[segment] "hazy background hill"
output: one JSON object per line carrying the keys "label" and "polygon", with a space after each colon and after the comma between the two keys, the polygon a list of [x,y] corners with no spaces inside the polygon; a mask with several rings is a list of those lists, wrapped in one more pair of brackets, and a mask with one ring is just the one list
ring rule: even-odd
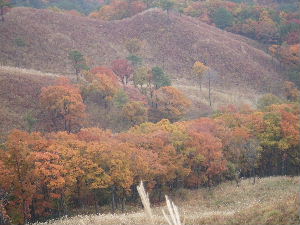
{"label": "hazy background hill", "polygon": [[[71,63],[68,59],[68,52],[76,48],[84,54],[90,67],[98,65],[109,65],[114,59],[127,57],[128,53],[125,47],[125,42],[131,38],[137,38],[143,41],[142,55],[144,62],[152,66],[158,65],[164,68],[174,79],[189,78],[193,63],[198,60],[205,62],[216,71],[214,78],[215,82],[226,88],[238,85],[255,87],[256,91],[277,89],[280,81],[280,72],[276,61],[269,55],[257,47],[255,42],[240,36],[229,33],[203,23],[189,17],[173,13],[168,14],[158,9],[151,9],[133,17],[117,21],[101,21],[83,17],[67,15],[46,10],[41,10],[26,8],[14,8],[6,17],[6,22],[0,25],[0,42],[2,47],[0,51],[0,62],[5,65],[16,66],[67,75],[72,73]],[[18,46],[15,42],[20,41],[24,43],[22,47]]]}
{"label": "hazy background hill", "polygon": [[81,13],[86,14],[90,13],[92,11],[97,9],[104,1],[98,0],[52,0],[48,1],[40,0],[12,0],[13,4],[18,7],[22,6],[26,7],[39,8],[37,9],[52,7],[56,7],[60,9],[67,10],[75,10]]}

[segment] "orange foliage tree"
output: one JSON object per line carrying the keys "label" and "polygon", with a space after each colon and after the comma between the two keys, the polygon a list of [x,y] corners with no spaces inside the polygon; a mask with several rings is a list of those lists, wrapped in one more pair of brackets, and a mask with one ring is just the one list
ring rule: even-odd
{"label": "orange foliage tree", "polygon": [[290,101],[296,101],[298,100],[300,96],[300,92],[294,83],[289,81],[285,81],[287,82],[284,82],[284,86],[285,94],[286,98]]}
{"label": "orange foliage tree", "polygon": [[69,81],[65,80],[60,80],[57,85],[47,87],[43,88],[41,92],[40,99],[42,109],[45,116],[48,120],[50,125],[51,130],[65,130],[69,132],[73,131],[81,127],[83,123],[83,119],[85,118],[85,107],[80,93],[80,89],[72,85]]}
{"label": "orange foliage tree", "polygon": [[128,17],[132,16],[146,9],[146,4],[142,1],[125,1],[115,0],[111,2],[111,3],[100,8],[100,10],[91,13],[89,16],[93,18],[98,18],[104,20],[119,20]]}
{"label": "orange foliage tree", "polygon": [[106,108],[108,104],[108,103],[112,102],[113,98],[117,93],[120,88],[120,86],[117,77],[111,69],[104,67],[97,67],[93,69],[92,68],[91,72],[85,72],[84,75],[86,82],[83,83],[81,88],[82,90],[82,96],[83,94],[85,100],[91,100],[98,103],[103,104]]}
{"label": "orange foliage tree", "polygon": [[175,121],[180,119],[188,110],[191,104],[190,100],[180,91],[174,87],[168,86],[159,89],[155,91],[154,95],[155,103],[151,110],[154,114],[154,117],[156,117],[156,119],[166,118],[172,121]]}
{"label": "orange foliage tree", "polygon": [[128,121],[131,126],[137,125],[146,121],[147,121],[148,111],[144,103],[140,102],[132,101],[134,102],[130,102],[124,105],[122,109],[122,112],[124,119]]}

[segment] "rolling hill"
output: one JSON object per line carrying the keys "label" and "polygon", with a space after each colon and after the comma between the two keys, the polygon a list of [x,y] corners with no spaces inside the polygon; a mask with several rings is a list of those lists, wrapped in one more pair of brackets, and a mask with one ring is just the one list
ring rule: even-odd
{"label": "rolling hill", "polygon": [[90,67],[104,64],[109,65],[114,59],[127,57],[128,53],[125,47],[125,42],[131,38],[137,38],[143,41],[142,55],[144,62],[152,66],[158,65],[166,69],[174,80],[181,78],[189,79],[193,63],[198,60],[205,62],[216,72],[213,78],[214,83],[224,88],[240,86],[252,87],[257,91],[267,91],[278,90],[281,78],[279,65],[272,57],[261,50],[255,42],[240,36],[229,33],[203,23],[196,19],[170,12],[168,14],[159,9],[151,9],[130,18],[117,21],[103,21],[82,17],[63,14],[47,10],[24,8],[20,7],[12,10],[6,16],[6,21],[0,25],[0,61],[3,65],[16,66],[48,72],[53,72],[65,75],[72,74],[71,62],[67,59],[70,50],[77,49],[84,54]]}
{"label": "rolling hill", "polygon": [[[14,8],[6,15],[5,22],[0,24],[0,65],[0,101],[2,105],[0,116],[3,121],[0,126],[0,132],[6,133],[13,128],[26,129],[26,116],[37,113],[38,107],[38,98],[41,87],[51,84],[54,76],[65,75],[70,76],[74,74],[68,56],[69,50],[78,49],[84,54],[90,67],[101,65],[110,65],[114,59],[127,57],[128,53],[125,47],[125,42],[132,37],[142,40],[143,45],[141,55],[145,63],[151,66],[161,66],[171,75],[174,85],[185,93],[193,101],[193,106],[187,115],[187,119],[208,115],[215,109],[224,104],[241,104],[245,103],[254,105],[263,93],[275,91],[280,95],[281,79],[279,64],[258,47],[257,43],[241,36],[229,33],[203,23],[194,18],[179,15],[171,12],[168,14],[159,9],[151,9],[130,18],[117,21],[103,21],[82,17],[63,14],[47,10],[26,8]],[[212,78],[212,94],[213,108],[209,107],[208,99],[207,78],[204,78],[201,92],[191,77],[191,67],[196,60],[206,62],[215,72]],[[89,106],[89,113],[95,117],[92,121],[97,121],[99,112],[94,110],[93,106]],[[101,124],[105,127],[109,126]]]}

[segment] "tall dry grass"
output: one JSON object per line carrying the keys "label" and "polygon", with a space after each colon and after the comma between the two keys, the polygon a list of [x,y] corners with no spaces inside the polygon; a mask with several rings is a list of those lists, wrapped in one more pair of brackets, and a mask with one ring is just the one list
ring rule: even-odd
{"label": "tall dry grass", "polygon": [[167,205],[167,208],[169,212],[169,215],[166,214],[162,208],[162,210],[164,217],[167,221],[169,225],[182,225],[179,214],[178,208],[173,202],[169,200],[168,196],[166,195],[165,197]]}
{"label": "tall dry grass", "polygon": [[154,224],[153,215],[150,204],[149,195],[145,190],[144,186],[142,181],[141,180],[140,185],[137,186],[137,189],[143,205],[144,209],[145,212],[149,220],[150,224]]}
{"label": "tall dry grass", "polygon": [[[171,201],[169,199],[167,195],[165,195],[166,202],[169,215],[162,209],[162,212],[164,217],[169,225],[182,225],[180,218],[179,212],[177,206]],[[139,187],[138,185],[137,189],[143,205],[144,206],[144,210],[149,220],[149,224],[154,225],[156,224],[154,220],[154,219],[150,204],[149,195],[145,190],[144,186],[142,181],[141,180]]]}
{"label": "tall dry grass", "polygon": [[[236,187],[235,183],[227,182],[222,184],[209,190],[205,188],[197,190],[182,190],[172,198],[179,207],[182,215],[184,216],[184,225],[190,225],[205,224],[210,225],[215,224],[234,225],[265,224],[274,225],[299,224],[299,177],[270,177],[268,178],[258,179],[255,185],[248,179],[241,182],[240,187]],[[150,224],[148,215],[141,211],[125,214],[101,214],[95,215],[77,216],[69,218],[62,218],[58,220],[49,221],[45,223],[37,223],[34,225],[126,225],[146,225]],[[152,207],[153,220],[156,225],[167,225],[168,223],[162,213],[162,207]]]}

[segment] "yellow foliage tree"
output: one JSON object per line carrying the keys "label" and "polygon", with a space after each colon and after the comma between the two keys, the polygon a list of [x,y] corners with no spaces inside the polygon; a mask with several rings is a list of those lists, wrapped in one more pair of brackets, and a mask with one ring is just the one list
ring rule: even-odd
{"label": "yellow foliage tree", "polygon": [[198,84],[199,84],[200,89],[201,91],[201,86],[203,77],[206,72],[208,71],[209,67],[208,67],[203,63],[199,61],[196,61],[193,66],[192,71],[193,69],[193,75],[196,79]]}

